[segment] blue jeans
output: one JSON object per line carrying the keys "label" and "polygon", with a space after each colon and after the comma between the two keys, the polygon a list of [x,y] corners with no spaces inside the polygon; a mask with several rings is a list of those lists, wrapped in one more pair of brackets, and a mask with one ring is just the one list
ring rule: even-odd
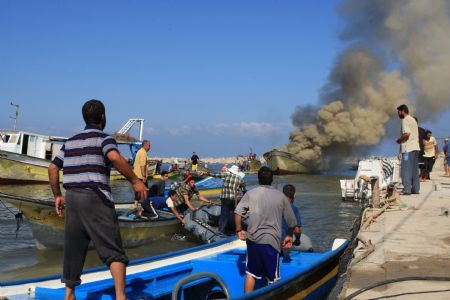
{"label": "blue jeans", "polygon": [[407,152],[402,154],[401,169],[401,175],[403,186],[403,192],[408,194],[412,193],[416,193],[418,194],[420,190],[419,171],[418,165],[419,151],[413,151]]}
{"label": "blue jeans", "polygon": [[221,212],[219,220],[219,230],[220,232],[225,234],[230,220],[230,217],[234,215],[233,213],[235,208],[235,205],[234,200],[231,199],[221,198]]}

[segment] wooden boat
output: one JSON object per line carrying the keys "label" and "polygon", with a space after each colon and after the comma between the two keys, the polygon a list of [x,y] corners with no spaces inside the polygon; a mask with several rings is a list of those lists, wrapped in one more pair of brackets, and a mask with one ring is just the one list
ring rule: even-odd
{"label": "wooden boat", "polygon": [[[244,294],[246,243],[234,238],[230,238],[225,240],[210,244],[148,258],[132,261],[127,269],[126,286],[127,299],[170,299],[172,294],[172,299],[207,299],[208,295],[222,293],[222,299],[325,299],[328,294],[335,284],[338,271],[339,259],[348,245],[348,240],[335,240],[332,249],[324,253],[311,253],[291,251],[291,261],[287,263],[281,262],[280,267],[281,279],[272,285],[264,286],[248,294]],[[22,296],[31,297],[35,299],[59,299],[63,298],[65,288],[60,280],[61,275],[53,275],[44,277],[0,283],[0,297],[18,298]],[[114,299],[114,285],[109,270],[104,267],[84,271],[82,278],[82,283],[76,290],[76,299]]]}
{"label": "wooden boat", "polygon": [[[51,160],[47,160],[20,154],[0,150],[0,184],[24,184],[45,183],[49,183],[48,174],[48,166]],[[60,178],[62,178],[62,171],[60,174]]]}
{"label": "wooden boat", "polygon": [[[57,216],[55,210],[53,200],[46,200],[23,197],[0,193],[0,199],[8,202],[18,208],[26,218],[31,229],[34,237],[37,242],[38,247],[57,248],[62,248],[64,239],[64,219]],[[116,204],[116,210],[118,215],[123,245],[127,248],[139,246],[165,235],[170,235],[180,230],[180,223],[174,215],[168,212],[158,210],[159,218],[155,220],[149,220],[145,219],[133,220],[124,216],[132,207],[132,203]]]}
{"label": "wooden boat", "polygon": [[47,168],[51,160],[58,152],[62,145],[64,138],[58,137],[53,137],[24,131],[8,130],[0,130],[0,183],[6,184],[17,183],[43,183],[48,182],[48,173]]}
{"label": "wooden boat", "polygon": [[293,154],[275,149],[263,154],[263,156],[269,168],[273,170],[277,174],[281,175],[286,174],[310,174],[316,171],[307,166],[298,159]]}

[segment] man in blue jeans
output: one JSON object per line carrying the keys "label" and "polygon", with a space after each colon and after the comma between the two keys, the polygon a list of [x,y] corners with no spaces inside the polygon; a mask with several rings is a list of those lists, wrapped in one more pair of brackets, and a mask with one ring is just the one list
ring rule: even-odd
{"label": "man in blue jeans", "polygon": [[415,194],[419,194],[420,189],[420,185],[418,163],[420,149],[419,142],[419,138],[418,125],[415,119],[409,115],[409,109],[404,103],[397,108],[399,118],[402,120],[401,135],[396,141],[400,146],[399,160],[401,158],[401,174],[403,189],[402,194],[406,195]]}

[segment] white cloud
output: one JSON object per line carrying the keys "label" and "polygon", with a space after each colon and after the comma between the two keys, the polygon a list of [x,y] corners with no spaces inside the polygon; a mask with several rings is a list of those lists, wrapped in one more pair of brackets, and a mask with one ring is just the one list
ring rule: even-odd
{"label": "white cloud", "polygon": [[254,136],[260,136],[277,134],[282,133],[288,130],[292,126],[288,123],[278,123],[276,124],[264,122],[238,122],[234,123],[220,123],[215,125],[211,131],[216,134],[225,135]]}
{"label": "white cloud", "polygon": [[161,136],[165,133],[172,136],[187,136],[197,134],[211,134],[221,136],[254,136],[252,137],[282,134],[284,135],[288,134],[292,127],[291,123],[282,123],[254,122],[237,122],[233,123],[221,123],[210,125],[196,126],[184,125],[180,127],[164,129],[158,132]]}
{"label": "white cloud", "polygon": [[156,129],[152,127],[145,127],[144,130],[145,133],[151,136],[159,135],[161,134],[160,130]]}
{"label": "white cloud", "polygon": [[169,135],[176,136],[184,136],[192,134],[195,130],[191,126],[187,125],[183,125],[183,126],[175,128],[171,128],[167,129]]}

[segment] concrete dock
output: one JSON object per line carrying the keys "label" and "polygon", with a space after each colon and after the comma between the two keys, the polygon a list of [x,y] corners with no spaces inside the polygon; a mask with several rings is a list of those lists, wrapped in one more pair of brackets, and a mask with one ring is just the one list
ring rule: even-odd
{"label": "concrete dock", "polygon": [[[338,298],[343,299],[361,288],[386,280],[415,276],[428,276],[450,277],[450,217],[445,212],[450,210],[450,177],[444,177],[443,164],[443,158],[439,157],[435,164],[430,181],[421,183],[420,194],[414,195],[400,195],[396,204],[387,209],[377,217],[365,229],[361,228],[359,235],[366,245],[360,242],[354,253],[354,257],[347,271],[345,284]],[[450,281],[428,281],[420,280],[399,282],[381,286],[367,291],[351,299],[371,299],[375,298],[404,299],[450,299]],[[366,219],[380,212],[380,208],[366,211],[365,215]]]}

